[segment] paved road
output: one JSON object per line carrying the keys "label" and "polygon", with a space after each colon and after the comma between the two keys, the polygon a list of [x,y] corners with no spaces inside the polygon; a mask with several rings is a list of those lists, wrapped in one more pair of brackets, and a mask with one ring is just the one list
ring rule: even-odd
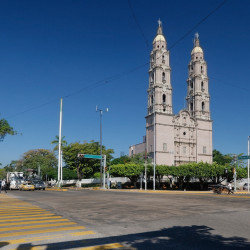
{"label": "paved road", "polygon": [[[78,191],[70,190],[67,192],[45,191],[26,192],[14,191],[0,197],[0,245],[5,249],[83,249],[119,249],[250,249],[250,196],[244,195],[233,196],[182,192],[150,193],[115,191],[104,191],[84,190]],[[28,219],[34,224],[10,225],[10,223],[19,223],[15,220],[20,218],[19,222],[24,222]],[[38,220],[39,215],[42,222]],[[24,206],[27,211],[23,211]]]}

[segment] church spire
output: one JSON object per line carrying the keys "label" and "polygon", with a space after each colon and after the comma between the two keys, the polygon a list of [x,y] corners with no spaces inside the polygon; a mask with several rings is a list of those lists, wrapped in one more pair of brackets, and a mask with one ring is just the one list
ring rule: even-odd
{"label": "church spire", "polygon": [[197,33],[199,32],[195,33],[194,46],[195,47],[200,47],[199,38],[199,34]]}
{"label": "church spire", "polygon": [[157,35],[163,35],[162,24],[161,20],[159,18],[158,23]]}

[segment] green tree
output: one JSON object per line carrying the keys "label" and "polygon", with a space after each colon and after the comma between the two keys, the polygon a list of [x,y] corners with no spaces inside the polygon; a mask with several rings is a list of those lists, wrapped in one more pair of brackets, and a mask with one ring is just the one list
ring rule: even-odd
{"label": "green tree", "polygon": [[6,176],[6,170],[4,168],[0,168],[0,180],[5,178]]}
{"label": "green tree", "polygon": [[14,129],[9,125],[8,121],[4,119],[0,119],[0,141],[3,141],[5,137],[8,133],[10,135],[14,135],[16,134],[16,130],[15,132]]}
{"label": "green tree", "polygon": [[21,161],[20,163],[20,161],[12,160],[10,164],[8,164],[4,167],[6,171],[6,172],[21,171],[22,171]]}
{"label": "green tree", "polygon": [[130,157],[126,155],[125,155],[123,156],[122,156],[118,158],[116,158],[111,161],[110,165],[114,165],[121,164],[130,163],[131,161],[131,157]]}
{"label": "green tree", "polygon": [[140,174],[144,172],[144,167],[142,164],[130,163],[125,163],[127,164],[122,164],[112,165],[110,169],[110,174],[115,177],[128,177],[132,183],[134,183],[135,188],[136,187],[136,183],[139,178]]}
{"label": "green tree", "polygon": [[25,171],[28,169],[33,169],[37,173],[40,166],[40,172],[43,179],[46,179],[46,175],[50,177],[51,178],[55,178],[54,171],[53,170],[57,168],[57,160],[53,152],[49,150],[45,149],[36,149],[34,150],[30,150],[25,153],[24,154],[22,158],[18,161],[17,165],[19,169]]}
{"label": "green tree", "polygon": [[66,167],[63,167],[63,180],[70,180],[77,179],[77,172]]}
{"label": "green tree", "polygon": [[[88,178],[93,176],[96,172],[100,172],[100,160],[92,159],[85,159],[79,160],[77,156],[78,156],[79,153],[84,154],[100,155],[100,146],[98,142],[92,141],[89,143],[85,142],[82,144],[78,142],[69,144],[69,145],[63,147],[63,158],[65,163],[68,168],[76,171],[79,180],[83,178]],[[112,158],[112,154],[114,153],[114,149],[106,149],[105,146],[102,146],[102,154],[107,156],[106,157],[106,162],[108,167]]]}
{"label": "green tree", "polygon": [[[129,155],[122,156],[118,158],[116,158],[111,161],[111,165],[124,164],[129,163],[144,164],[145,162],[145,153],[138,153],[140,154],[136,154],[132,156],[127,156]],[[152,161],[153,160],[148,158],[149,154],[147,154],[147,163],[151,163]]]}
{"label": "green tree", "polygon": [[[132,156],[131,157],[131,162],[138,164],[144,164],[145,162],[145,154],[144,152],[142,153],[136,154]],[[149,155],[148,153],[147,155],[147,162],[149,165],[152,161],[152,159],[148,157]]]}
{"label": "green tree", "polygon": [[232,155],[228,154],[224,155],[219,151],[215,149],[213,151],[213,162],[217,162],[220,165],[224,165],[232,163],[232,162],[234,159]]}

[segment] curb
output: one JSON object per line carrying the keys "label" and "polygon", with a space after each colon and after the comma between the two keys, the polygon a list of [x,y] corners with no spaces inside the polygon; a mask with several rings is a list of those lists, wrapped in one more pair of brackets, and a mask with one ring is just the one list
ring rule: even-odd
{"label": "curb", "polygon": [[[147,193],[164,194],[214,194],[213,191],[194,191],[172,190],[140,190],[136,189],[132,190],[126,189],[98,189],[101,191],[121,192],[126,192],[143,193]],[[242,194],[246,195],[250,195],[250,193],[246,192],[240,192],[240,191],[233,194],[234,195],[242,195]],[[91,190],[95,190],[97,189],[93,189]]]}
{"label": "curb", "polygon": [[68,189],[58,188],[46,188],[45,191],[68,191]]}
{"label": "curb", "polygon": [[[173,190],[140,190],[136,189],[132,190],[126,189],[98,189],[101,191],[105,191],[122,192],[126,192],[143,193],[151,193],[172,194],[210,194],[214,192],[210,191],[193,191]],[[92,190],[94,190],[93,188]]]}

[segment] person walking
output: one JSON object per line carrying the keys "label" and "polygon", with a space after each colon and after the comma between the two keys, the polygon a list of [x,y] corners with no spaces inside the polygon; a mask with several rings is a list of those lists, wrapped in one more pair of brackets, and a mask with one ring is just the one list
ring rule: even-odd
{"label": "person walking", "polygon": [[6,183],[5,179],[3,179],[1,185],[1,190],[5,190],[5,193],[7,193],[6,188]]}

